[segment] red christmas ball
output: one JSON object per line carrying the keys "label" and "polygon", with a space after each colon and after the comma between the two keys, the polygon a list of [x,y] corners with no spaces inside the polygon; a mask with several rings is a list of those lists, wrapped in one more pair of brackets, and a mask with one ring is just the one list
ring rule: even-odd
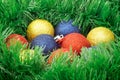
{"label": "red christmas ball", "polygon": [[90,43],[89,42],[82,34],[78,33],[71,33],[67,35],[62,39],[61,46],[63,48],[69,49],[72,48],[73,52],[77,53],[78,55],[80,52],[82,47],[90,47]]}
{"label": "red christmas ball", "polygon": [[10,35],[6,38],[6,43],[8,47],[17,43],[18,42],[19,42],[24,45],[24,44],[28,45],[28,41],[25,39],[26,38],[21,35],[17,34],[12,34]]}
{"label": "red christmas ball", "polygon": [[53,60],[55,57],[58,58],[65,52],[68,52],[69,50],[64,48],[60,48],[52,52],[48,59],[48,64],[51,64]]}

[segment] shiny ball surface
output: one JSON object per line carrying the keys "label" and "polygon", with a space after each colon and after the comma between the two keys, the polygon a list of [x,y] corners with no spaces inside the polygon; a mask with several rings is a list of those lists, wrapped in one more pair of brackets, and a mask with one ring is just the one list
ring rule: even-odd
{"label": "shiny ball surface", "polygon": [[31,60],[34,56],[34,50],[28,49],[24,50],[23,49],[20,53],[20,56],[19,57],[21,62],[24,62],[26,60]]}
{"label": "shiny ball surface", "polygon": [[31,46],[29,47],[34,48],[37,46],[43,48],[43,52],[45,56],[46,55],[50,52],[57,48],[58,47],[57,44],[52,36],[47,34],[42,34],[36,37],[32,40],[31,45]]}
{"label": "shiny ball surface", "polygon": [[79,54],[81,52],[81,48],[84,47],[90,47],[90,43],[89,42],[82,34],[76,33],[73,33],[69,34],[64,37],[62,42],[61,45],[62,48],[67,48],[68,49],[72,48],[73,52],[75,52]]}
{"label": "shiny ball surface", "polygon": [[55,28],[55,34],[57,35],[61,35],[61,34],[65,36],[66,35],[74,32],[79,33],[80,31],[78,28],[78,26],[74,26],[72,23],[72,20],[70,20],[66,22],[64,21],[60,22]]}
{"label": "shiny ball surface", "polygon": [[58,58],[64,53],[69,51],[69,50],[64,48],[60,48],[52,52],[48,59],[48,64],[51,64],[54,58]]}
{"label": "shiny ball surface", "polygon": [[54,36],[54,29],[51,23],[46,20],[40,19],[35,19],[37,20],[33,20],[28,26],[27,31],[27,36],[29,41],[30,41],[37,36],[41,34],[48,34],[52,36]]}
{"label": "shiny ball surface", "polygon": [[88,33],[87,38],[91,44],[92,46],[96,45],[100,43],[105,43],[110,41],[114,41],[114,39],[115,41],[114,34],[110,29],[103,27],[97,27],[93,29]]}
{"label": "shiny ball surface", "polygon": [[18,42],[19,42],[24,45],[24,44],[27,45],[28,45],[28,42],[24,36],[17,34],[13,34],[9,35],[6,39],[6,43],[8,47],[12,45],[14,45]]}

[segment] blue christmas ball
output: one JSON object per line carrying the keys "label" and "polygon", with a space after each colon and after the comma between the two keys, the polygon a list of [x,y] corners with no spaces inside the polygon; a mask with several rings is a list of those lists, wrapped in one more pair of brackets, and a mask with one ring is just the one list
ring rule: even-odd
{"label": "blue christmas ball", "polygon": [[36,37],[32,40],[30,48],[34,49],[36,46],[43,48],[43,52],[44,54],[42,55],[47,55],[55,49],[59,48],[58,47],[57,44],[52,36],[47,34],[42,34]]}
{"label": "blue christmas ball", "polygon": [[79,33],[80,31],[78,28],[78,26],[75,26],[71,23],[74,21],[70,20],[66,22],[64,21],[60,22],[55,28],[55,34],[57,35],[59,35],[63,34],[65,36],[66,35],[74,32]]}

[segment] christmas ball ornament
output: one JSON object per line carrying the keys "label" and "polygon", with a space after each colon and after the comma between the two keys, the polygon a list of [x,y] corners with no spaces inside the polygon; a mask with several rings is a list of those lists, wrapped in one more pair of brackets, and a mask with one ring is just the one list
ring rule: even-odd
{"label": "christmas ball ornament", "polygon": [[28,41],[25,39],[26,38],[21,35],[17,34],[13,34],[9,35],[6,39],[6,43],[8,47],[17,43],[18,42],[20,42],[22,44],[28,45]]}
{"label": "christmas ball ornament", "polygon": [[58,47],[57,44],[52,36],[47,34],[42,34],[38,36],[33,39],[31,43],[31,48],[34,48],[36,46],[43,48],[43,52],[45,56],[46,55],[50,52],[52,51]]}
{"label": "christmas ball ornament", "polygon": [[54,36],[54,29],[51,23],[46,20],[39,19],[35,19],[37,20],[33,20],[28,26],[27,31],[27,36],[29,41],[30,41],[37,36],[41,34],[48,34],[52,36]]}
{"label": "christmas ball ornament", "polygon": [[24,62],[26,60],[31,60],[34,56],[34,50],[28,49],[24,50],[23,49],[20,53],[20,56],[19,57],[21,62]]}
{"label": "christmas ball ornament", "polygon": [[110,41],[114,41],[115,37],[114,39],[114,35],[112,31],[107,28],[103,27],[97,27],[93,29],[88,33],[87,38],[91,44],[92,46],[96,45],[100,43],[104,43],[103,42],[105,43]]}
{"label": "christmas ball ornament", "polygon": [[58,44],[61,44],[59,45],[63,48],[69,49],[72,48],[73,52],[79,54],[81,50],[82,47],[90,47],[90,43],[89,42],[82,34],[76,33],[71,33],[69,34],[64,37],[63,36],[61,40],[60,38],[60,42],[58,38],[58,40],[56,40]]}
{"label": "christmas ball ornament", "polygon": [[69,50],[64,48],[60,48],[52,52],[48,59],[48,64],[51,64],[54,58],[58,58],[64,53],[69,51]]}
{"label": "christmas ball ornament", "polygon": [[72,24],[72,20],[71,20],[67,22],[63,21],[58,24],[55,28],[55,33],[56,35],[60,35],[63,34],[65,36],[66,35],[74,32],[79,33],[79,31],[78,26],[73,26]]}

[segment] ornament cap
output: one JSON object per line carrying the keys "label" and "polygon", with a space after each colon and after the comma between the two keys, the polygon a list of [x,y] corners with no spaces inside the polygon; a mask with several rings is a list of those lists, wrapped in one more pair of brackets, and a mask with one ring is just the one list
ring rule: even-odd
{"label": "ornament cap", "polygon": [[55,43],[61,44],[63,40],[64,36],[65,35],[60,34],[62,35],[58,35],[54,37],[54,40],[57,42]]}

